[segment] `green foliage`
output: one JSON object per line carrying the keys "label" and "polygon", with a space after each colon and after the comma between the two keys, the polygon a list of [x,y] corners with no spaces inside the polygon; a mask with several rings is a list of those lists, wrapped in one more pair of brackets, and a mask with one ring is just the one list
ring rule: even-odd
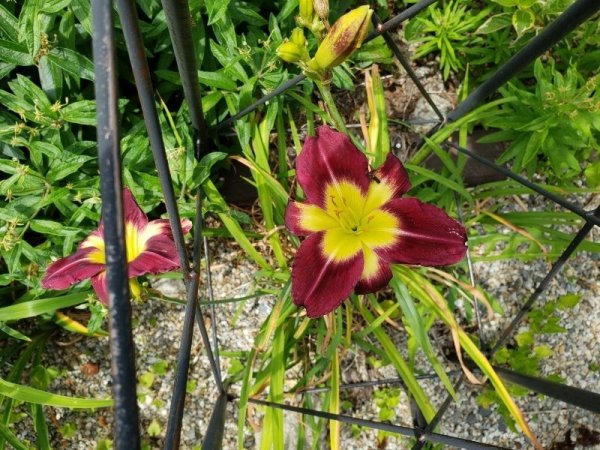
{"label": "green foliage", "polygon": [[486,137],[485,142],[507,141],[511,143],[503,155],[499,158],[499,162],[512,162],[512,168],[516,171],[526,170],[529,176],[543,171],[550,176],[550,181],[564,184],[581,177],[585,168],[589,187],[597,187],[598,157],[597,149],[600,132],[600,80],[597,76],[585,80],[572,64],[563,75],[555,70],[555,63],[551,60],[545,64],[538,60],[534,65],[535,85],[534,93],[522,85],[510,84],[501,90],[502,95],[511,100],[498,107],[497,114],[484,121],[485,126],[499,130]]}
{"label": "green foliage", "polygon": [[[533,376],[540,376],[540,367],[542,362],[553,355],[553,351],[547,344],[536,344],[536,338],[543,334],[563,333],[567,330],[562,326],[559,311],[568,309],[575,308],[581,299],[581,296],[574,294],[566,294],[554,300],[548,301],[541,306],[532,310],[527,313],[526,327],[515,335],[513,345],[503,347],[497,351],[494,357],[494,362],[499,365],[507,365],[517,373]],[[512,430],[516,431],[515,422],[506,408],[498,402],[497,392],[486,388],[483,393],[478,396],[477,400],[480,405],[487,408],[497,405],[498,411]],[[509,390],[513,396],[524,396],[530,394],[528,389],[515,385],[509,385]],[[547,378],[554,381],[560,381],[560,377],[556,375],[551,375]]]}
{"label": "green foliage", "polygon": [[[396,414],[395,409],[399,404],[402,391],[400,388],[386,388],[384,389],[379,389],[374,391],[373,396],[375,406],[379,409],[378,417],[378,421],[394,423],[396,418]],[[386,431],[378,430],[377,440],[380,446],[388,436],[398,437],[398,435]]]}
{"label": "green foliage", "polygon": [[[449,282],[419,269],[400,269],[386,295],[352,299],[327,320],[310,320],[298,313],[290,298],[290,260],[299,241],[284,230],[285,208],[294,185],[293,154],[299,154],[305,128],[311,135],[318,120],[345,128],[334,94],[343,89],[359,91],[358,70],[379,62],[383,73],[390,71],[391,53],[381,37],[367,43],[332,74],[331,88],[307,80],[234,124],[235,139],[226,134],[215,142],[215,151],[196,162],[187,106],[181,99],[181,86],[160,1],[138,1],[141,33],[152,70],[160,121],[175,190],[183,217],[194,216],[196,188],[203,191],[203,212],[219,219],[223,226],[205,232],[235,241],[257,268],[255,283],[258,290],[241,301],[272,294],[278,303],[261,328],[250,350],[230,353],[229,382],[241,382],[238,441],[243,447],[249,397],[263,395],[280,402],[288,391],[297,394],[302,406],[338,412],[346,406],[340,400],[344,355],[350,351],[364,352],[372,368],[393,365],[428,420],[435,414],[431,402],[416,380],[415,356],[421,352],[447,391],[455,393],[427,332],[440,319],[458,333],[452,313],[457,299],[471,299],[458,268]],[[88,334],[101,333],[106,313],[86,281],[64,293],[43,292],[39,283],[49,262],[72,253],[84,237],[99,226],[101,207],[95,137],[94,70],[91,51],[92,36],[89,0],[28,0],[0,4],[0,149],[0,333],[12,343],[0,352],[0,361],[8,368],[0,380],[0,447],[29,448],[34,443],[20,442],[13,431],[28,414],[34,420],[36,447],[47,448],[53,425],[46,422],[43,405],[72,408],[106,407],[109,399],[85,399],[57,396],[48,391],[57,370],[39,363],[57,310],[76,307],[89,313]],[[470,245],[481,250],[480,260],[553,257],[563,250],[571,237],[563,228],[582,224],[575,214],[537,211],[502,213],[492,201],[486,215],[473,207],[477,201],[523,193],[523,188],[507,181],[471,189],[463,184],[464,159],[452,159],[440,145],[457,130],[464,136],[471,126],[481,123],[496,130],[487,140],[511,140],[512,144],[500,160],[532,174],[542,173],[549,185],[561,183],[568,193],[588,192],[600,184],[598,99],[598,22],[586,23],[545,61],[501,91],[501,97],[455,123],[442,128],[407,165],[413,187],[411,194],[452,211],[459,197],[472,235]],[[249,2],[194,0],[190,3],[203,109],[208,126],[213,126],[288,80],[300,69],[287,67],[278,58],[275,51],[296,26],[297,1]],[[480,9],[480,2],[452,0],[435,4],[405,26],[406,38],[418,44],[416,59],[437,54],[444,80],[462,79],[467,66],[477,83],[567,6],[568,1],[529,1],[497,0]],[[119,103],[123,180],[152,219],[163,214],[163,199],[149,144],[121,34],[117,28],[117,58],[122,97]],[[533,374],[550,349],[534,343],[536,334],[563,330],[555,311],[576,305],[578,297],[566,296],[529,313],[529,328],[515,337],[515,348],[498,352],[505,363]],[[245,166],[259,199],[252,215],[229,206],[214,171],[227,169],[230,158]],[[298,434],[298,447],[318,448],[326,432],[332,447],[339,445],[336,425],[314,417],[303,417]],[[262,448],[281,448],[284,441],[282,411],[264,410]],[[377,390],[374,399],[382,420],[393,420],[400,393],[398,389]],[[172,368],[170,361],[159,361],[139,376],[140,396],[151,395],[154,382]],[[378,127],[377,142],[389,142],[383,88],[376,87],[377,109],[383,124]],[[459,343],[490,374],[486,361],[464,332]],[[331,2],[330,23],[358,2]],[[430,152],[436,154],[444,165],[438,173],[420,164]],[[507,414],[507,397],[490,390],[485,396]],[[380,0],[374,5],[382,19],[394,13],[391,3]],[[145,429],[147,437],[160,436],[165,430],[154,420]],[[398,348],[395,327],[408,333],[407,349]],[[69,422],[57,430],[66,440],[77,431]],[[20,401],[32,404],[23,417],[14,408]],[[584,173],[588,191],[571,186]],[[306,37],[311,55],[318,46],[317,36]],[[578,250],[598,251],[598,244],[585,241]],[[325,394],[303,394],[312,386],[329,389]],[[113,448],[111,439],[99,439],[97,449]],[[371,151],[380,164],[388,148]],[[287,386],[288,373],[298,374],[294,386]],[[524,233],[500,230],[508,223]],[[191,395],[198,387],[191,381],[186,388]],[[443,294],[448,304],[434,304]],[[224,304],[241,299],[217,300]],[[181,299],[161,299],[181,304]],[[149,289],[147,296],[160,297]]]}
{"label": "green foliage", "polygon": [[430,6],[427,11],[428,16],[418,16],[405,27],[405,34],[407,39],[419,44],[414,56],[417,59],[433,53],[439,54],[439,63],[444,79],[448,78],[451,72],[457,72],[465,67],[465,56],[473,51],[471,49],[474,45],[474,37],[473,32],[478,28],[489,13],[489,9],[470,8],[465,2],[454,0]]}

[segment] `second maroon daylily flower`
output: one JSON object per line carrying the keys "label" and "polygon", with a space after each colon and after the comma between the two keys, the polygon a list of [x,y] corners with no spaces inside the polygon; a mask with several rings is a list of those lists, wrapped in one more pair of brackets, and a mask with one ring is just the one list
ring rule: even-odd
{"label": "second maroon daylily flower", "polygon": [[[150,273],[154,274],[167,272],[178,269],[180,265],[169,221],[165,219],[149,221],[147,217],[137,204],[131,192],[125,188],[123,192],[125,223],[125,233],[128,269],[128,277],[133,278]],[[99,228],[90,234],[80,245],[75,253],[67,257],[54,262],[48,266],[45,276],[42,281],[42,288],[60,290],[66,288],[87,278],[91,278],[92,285],[100,300],[106,304],[108,300],[105,276],[105,245],[103,237],[103,225],[101,221]],[[134,296],[139,296],[139,286],[134,280],[130,280],[131,291]],[[191,228],[191,222],[184,218],[181,223],[184,233],[188,232]]]}
{"label": "second maroon daylily flower", "polygon": [[290,201],[286,211],[285,224],[293,234],[306,237],[301,244],[292,266],[292,294],[295,304],[306,308],[308,316],[312,318],[324,315],[335,309],[354,291],[360,294],[374,292],[386,286],[392,277],[390,264],[399,263],[435,266],[454,264],[464,257],[466,250],[466,232],[462,225],[447,215],[443,210],[414,198],[399,198],[411,188],[408,176],[399,159],[390,153],[383,164],[369,175],[367,158],[354,146],[346,135],[322,125],[317,131],[317,136],[308,138],[296,162],[297,179],[305,194],[306,203]]}

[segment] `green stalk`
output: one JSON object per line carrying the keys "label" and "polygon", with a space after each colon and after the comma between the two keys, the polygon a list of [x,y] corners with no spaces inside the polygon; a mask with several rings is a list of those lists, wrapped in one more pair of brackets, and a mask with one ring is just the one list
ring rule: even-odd
{"label": "green stalk", "polygon": [[329,85],[320,81],[315,81],[325,105],[330,118],[338,130],[343,133],[348,134],[346,126],[344,120],[339,111],[330,90]]}
{"label": "green stalk", "polygon": [[[379,342],[405,384],[409,393],[412,395],[423,415],[428,423],[432,420],[435,415],[435,411],[432,406],[427,396],[419,384],[409,366],[400,353],[391,339],[381,327],[374,327],[373,333]],[[359,306],[362,316],[368,324],[371,324],[375,319],[371,313],[364,304],[364,302],[360,302]]]}

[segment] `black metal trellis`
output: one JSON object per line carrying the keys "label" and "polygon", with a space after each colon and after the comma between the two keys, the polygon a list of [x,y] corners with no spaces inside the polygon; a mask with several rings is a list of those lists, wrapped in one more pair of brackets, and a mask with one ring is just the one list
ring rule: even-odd
{"label": "black metal trellis", "polygon": [[[111,0],[92,0],[98,131],[98,143],[106,250],[113,387],[115,402],[115,445],[117,449],[140,449],[139,418],[136,395],[135,362],[132,335],[124,237],[114,41],[113,31],[112,4]],[[180,350],[165,443],[165,449],[178,448],[190,355],[194,319],[198,325],[208,356],[215,381],[220,393],[213,412],[203,445],[204,449],[219,449],[222,445],[227,397],[220,370],[215,314],[210,278],[210,262],[206,237],[202,239],[201,189],[197,192],[196,216],[191,266],[184,242],[155,105],[152,85],[139,29],[133,0],[118,0],[118,7],[140,100],[180,260],[187,291],[187,298]],[[382,35],[440,119],[431,129],[436,129],[446,121],[457,120],[491,95],[503,84],[579,25],[600,10],[600,3],[596,0],[577,0],[562,14],[444,118],[415,75],[399,49],[387,33],[437,0],[423,0],[383,24],[376,23],[376,29],[367,39]],[[188,0],[162,0],[195,136],[195,153],[198,158],[209,149],[208,133],[202,113],[200,92],[191,37]],[[452,148],[509,177],[582,218],[585,222],[579,231],[487,354],[491,356],[499,349],[594,226],[600,226],[600,208],[590,211],[542,188],[507,168],[453,143],[444,143],[446,149]],[[449,396],[438,410],[433,421],[423,428],[410,428],[255,399],[248,400],[253,403],[416,437],[415,450],[429,442],[472,449],[502,448],[433,432],[452,402]],[[498,374],[506,380],[591,411],[599,413],[600,395],[497,368]],[[203,322],[198,293],[202,250],[206,259],[206,274],[213,317],[212,344]],[[218,124],[211,131],[216,133],[301,81],[305,76],[298,75],[238,113]],[[372,385],[373,380],[344,387],[353,388]],[[401,383],[401,380],[385,380],[376,383]],[[456,390],[464,383],[461,376],[456,384]]]}

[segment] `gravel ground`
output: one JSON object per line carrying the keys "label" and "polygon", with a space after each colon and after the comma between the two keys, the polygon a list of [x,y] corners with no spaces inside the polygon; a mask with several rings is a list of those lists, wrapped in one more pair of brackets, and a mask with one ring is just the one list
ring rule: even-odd
{"label": "gravel ground", "polygon": [[[555,353],[540,364],[543,375],[558,374],[570,385],[600,393],[600,258],[598,254],[580,253],[569,261],[539,300],[538,305],[566,294],[578,294],[583,299],[575,308],[561,311],[561,324],[567,329],[566,333],[537,335],[535,343],[547,345]],[[138,391],[143,439],[148,448],[162,448],[183,320],[183,307],[155,300],[134,304],[134,336],[137,355]],[[110,367],[108,339],[74,339],[72,334],[65,333],[51,339],[44,364],[57,368],[59,373],[49,390],[64,395],[100,398],[110,396]],[[600,417],[548,398],[527,396],[517,400],[545,449],[600,449]],[[541,259],[529,262],[507,261],[474,263],[476,281],[499,301],[505,313],[483,323],[486,340],[495,337],[509,322],[550,268],[549,262]],[[460,437],[513,448],[529,448],[528,442],[521,436],[510,431],[496,411],[483,409],[475,402],[481,387],[464,385],[459,392],[459,401],[451,405],[442,422],[440,432]],[[181,437],[181,449],[199,449],[218,393],[197,332],[192,347],[190,378]],[[226,356],[251,349],[255,334],[276,302],[272,297],[247,300],[243,305],[227,304],[218,306],[217,318],[220,348],[230,353],[221,358],[222,370],[226,373],[233,359]],[[77,411],[46,407],[54,449],[92,449],[112,434],[111,410]],[[215,297],[219,299],[243,296],[252,292],[255,267],[246,260],[237,248],[222,241],[212,240],[212,275]],[[397,377],[395,370],[390,366],[373,369],[363,352],[349,350],[342,358],[342,382],[347,383]],[[342,390],[346,414],[378,421],[379,409],[374,403],[377,387]],[[377,431],[342,424],[341,430],[344,450],[378,450]],[[234,400],[228,403],[224,443],[224,450],[236,448],[238,403]],[[166,279],[155,281],[154,286],[170,297],[186,298],[182,283]],[[400,391],[394,424],[412,426],[412,420],[406,395]],[[445,400],[444,390],[436,380],[421,382],[433,405],[437,407]],[[19,437],[34,442],[33,425],[26,414],[22,414],[16,427]],[[286,412],[284,418],[287,441],[293,449],[298,416]],[[411,448],[407,438],[388,436],[386,449]],[[246,427],[245,448],[258,448],[260,433]],[[548,208],[547,203],[533,196],[522,196],[521,201],[534,210]],[[394,336],[399,349],[406,347],[404,332]],[[600,232],[596,227],[589,238],[600,243]],[[232,385],[229,392],[235,397],[239,394],[240,385]],[[519,203],[507,203],[506,210],[517,209]],[[207,314],[204,322],[210,326],[210,318]],[[416,361],[422,367],[428,367],[424,361]],[[326,440],[318,448],[327,448]],[[586,205],[587,209],[595,206],[593,202]],[[291,381],[295,374],[287,373]]]}
{"label": "gravel ground", "polygon": [[[600,385],[599,359],[600,313],[599,256],[581,253],[570,261],[539,301],[546,301],[568,293],[580,294],[583,299],[574,309],[559,312],[567,333],[540,335],[538,341],[554,349],[554,354],[542,363],[543,374],[559,374],[570,385],[597,391]],[[136,344],[142,431],[148,448],[162,448],[166,424],[183,313],[182,307],[154,301],[134,305],[134,336]],[[110,394],[110,368],[107,339],[83,339],[69,343],[73,335],[64,334],[51,341],[46,362],[60,371],[50,390],[60,394],[90,397],[104,397]],[[599,448],[598,442],[593,445],[566,444],[578,440],[582,441],[600,431],[600,417],[546,398],[530,396],[519,399],[519,403],[545,447],[554,449]],[[510,261],[475,263],[474,268],[478,282],[499,300],[506,313],[485,324],[486,335],[495,335],[504,327],[549,268],[548,263],[539,260],[525,263]],[[475,400],[481,388],[468,385],[461,389],[459,402],[451,405],[442,422],[441,432],[512,448],[529,448],[526,440],[508,430],[498,413],[480,408]],[[217,394],[208,362],[197,335],[192,347],[190,380],[183,422],[181,449],[199,449]],[[48,418],[56,425],[50,429],[55,448],[76,449],[95,449],[98,442],[111,436],[112,422],[110,410],[73,411],[47,407]],[[233,352],[250,349],[257,329],[267,316],[274,303],[274,299],[266,297],[247,301],[240,311],[235,304],[220,305],[218,311],[220,348]],[[252,291],[254,267],[241,257],[238,250],[219,242],[214,249],[213,281],[216,298],[239,297]],[[395,371],[389,366],[374,370],[367,363],[365,353],[348,351],[342,360],[342,378],[345,383],[395,377]],[[361,388],[343,391],[342,397],[354,406],[344,413],[377,421],[379,412],[373,401],[374,388]],[[343,449],[377,449],[377,432],[369,429],[358,429],[342,425]],[[224,449],[235,449],[237,429],[237,401],[228,403]],[[411,417],[406,396],[401,392],[394,423],[411,426]],[[183,285],[171,280],[160,280],[154,284],[167,295],[183,296]],[[422,382],[435,406],[439,406],[445,397],[437,381]],[[293,442],[297,417],[286,412],[285,420],[289,442]],[[409,448],[405,438],[389,437],[387,448]],[[247,429],[246,448],[255,448],[261,437]],[[23,419],[19,428],[21,437],[27,437],[32,425]],[[76,427],[72,437],[56,431],[70,423]],[[230,359],[221,357],[224,372],[229,367]],[[239,386],[235,385],[230,388],[234,396],[239,393]],[[398,335],[398,345],[402,349],[404,336]],[[598,242],[598,232],[592,238]]]}

